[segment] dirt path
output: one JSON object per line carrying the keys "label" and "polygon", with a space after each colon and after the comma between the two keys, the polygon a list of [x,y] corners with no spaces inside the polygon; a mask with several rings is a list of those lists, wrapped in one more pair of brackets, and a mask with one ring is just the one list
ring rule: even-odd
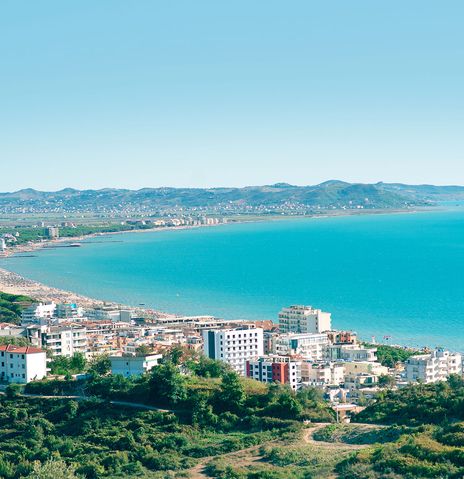
{"label": "dirt path", "polygon": [[202,462],[189,470],[189,479],[211,479],[211,477],[205,474],[204,470],[208,462],[216,458],[235,458],[234,465],[241,467],[248,466],[255,462],[261,461],[262,457],[259,452],[260,447],[266,444],[270,444],[278,440],[273,440],[258,445],[243,449],[220,455],[202,458]]}
{"label": "dirt path", "polygon": [[[266,445],[278,442],[278,440],[273,440],[262,444],[217,456],[202,458],[201,462],[194,467],[188,470],[190,479],[211,479],[211,477],[205,474],[205,470],[207,463],[215,458],[232,458],[234,466],[244,468],[260,462],[263,458],[259,452],[260,447]],[[333,442],[319,441],[314,438],[314,434],[321,429],[333,423],[319,423],[305,430],[300,441],[305,444],[313,446],[324,450],[353,451],[360,450],[369,447],[369,444],[349,444],[341,442]],[[382,426],[370,424],[355,424],[361,426],[367,429],[371,429],[382,427]],[[326,479],[335,479],[336,475],[331,475]]]}
{"label": "dirt path", "polygon": [[[322,441],[314,439],[314,434],[321,429],[327,426],[331,425],[331,423],[320,423],[316,425],[316,426],[306,430],[304,434],[302,439],[304,443],[314,445],[314,446],[326,449],[343,449],[358,450],[363,449],[369,446],[368,444],[351,444],[340,442],[330,442]],[[373,425],[363,424],[358,425],[368,428],[379,427]]]}

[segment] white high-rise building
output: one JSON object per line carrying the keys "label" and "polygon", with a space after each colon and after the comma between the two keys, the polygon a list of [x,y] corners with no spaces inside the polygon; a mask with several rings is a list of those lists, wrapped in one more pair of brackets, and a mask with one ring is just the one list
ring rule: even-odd
{"label": "white high-rise building", "polygon": [[319,309],[315,309],[310,306],[298,305],[293,305],[287,308],[283,308],[279,314],[279,328],[282,333],[292,332],[297,333],[320,333],[331,330],[331,314],[323,311]]}
{"label": "white high-rise building", "polygon": [[209,330],[202,331],[204,342],[204,352],[209,358],[226,362],[237,372],[242,375],[246,375],[246,361],[253,358],[263,355],[263,329],[252,327],[249,328],[243,327],[231,329]]}
{"label": "white high-rise building", "polygon": [[440,348],[429,354],[414,355],[407,359],[405,364],[406,380],[409,382],[415,382],[420,380],[426,383],[431,383],[446,380],[452,374],[462,375],[462,356],[458,353],[452,353]]}

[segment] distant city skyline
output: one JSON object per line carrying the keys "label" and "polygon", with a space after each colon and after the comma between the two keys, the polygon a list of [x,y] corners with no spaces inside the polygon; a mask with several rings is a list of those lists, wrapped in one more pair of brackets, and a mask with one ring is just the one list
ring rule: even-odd
{"label": "distant city skyline", "polygon": [[392,1],[384,4],[367,0],[319,2],[305,0],[225,3],[211,0],[162,2],[156,1],[84,0],[73,3],[50,0],[23,3],[8,0],[0,4],[0,95],[0,191],[15,191],[27,187],[53,192],[68,187],[79,189],[161,187],[208,187],[258,185],[286,182],[297,185],[311,185],[335,178],[349,182],[375,183],[379,181],[437,185],[464,184],[464,34],[462,28],[464,3],[452,0],[439,4],[430,0]]}

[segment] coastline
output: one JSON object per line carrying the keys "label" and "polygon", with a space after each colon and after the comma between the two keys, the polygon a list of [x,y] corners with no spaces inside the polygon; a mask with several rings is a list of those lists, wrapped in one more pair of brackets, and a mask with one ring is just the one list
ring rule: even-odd
{"label": "coastline", "polygon": [[69,236],[56,239],[49,239],[22,244],[6,250],[0,256],[2,258],[13,256],[19,253],[30,253],[45,248],[67,243],[72,243],[84,241],[92,238],[135,233],[147,233],[184,230],[211,227],[226,226],[235,224],[280,221],[300,219],[321,219],[342,217],[355,216],[407,214],[415,214],[423,212],[427,212],[440,211],[440,208],[430,207],[411,209],[394,209],[390,210],[386,209],[364,210],[327,210],[320,214],[303,215],[261,216],[253,216],[250,218],[237,218],[225,223],[197,225],[186,225],[148,228],[109,232],[97,232],[86,235]]}
{"label": "coastline", "polygon": [[8,294],[23,295],[28,296],[40,302],[47,303],[51,302],[60,303],[77,303],[83,307],[92,308],[106,306],[110,306],[125,309],[125,308],[135,310],[148,317],[158,318],[175,317],[176,315],[144,308],[130,306],[110,301],[92,298],[80,294],[57,288],[52,287],[39,282],[24,277],[14,272],[0,268],[0,291]]}

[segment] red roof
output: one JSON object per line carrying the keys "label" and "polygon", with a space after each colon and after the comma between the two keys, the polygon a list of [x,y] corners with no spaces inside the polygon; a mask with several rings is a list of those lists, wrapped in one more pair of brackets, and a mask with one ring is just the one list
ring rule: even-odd
{"label": "red roof", "polygon": [[19,346],[13,345],[9,344],[11,345],[0,345],[0,351],[19,354],[27,354],[40,353],[45,352],[45,351],[39,348],[38,348],[30,346],[23,347],[25,346]]}

